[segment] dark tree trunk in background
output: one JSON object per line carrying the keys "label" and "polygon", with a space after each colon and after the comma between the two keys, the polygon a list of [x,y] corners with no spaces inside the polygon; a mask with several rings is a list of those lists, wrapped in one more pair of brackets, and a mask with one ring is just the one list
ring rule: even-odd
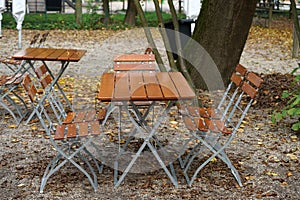
{"label": "dark tree trunk in background", "polygon": [[109,11],[109,0],[103,0],[103,9],[105,17],[104,19],[104,23],[107,25],[109,22],[109,16],[110,18],[109,14],[110,16]]}
{"label": "dark tree trunk in background", "polygon": [[[185,58],[190,62],[196,63],[197,66],[194,67],[187,63],[188,70],[194,83],[197,88],[207,89],[208,84],[210,85],[208,89],[217,89],[222,88],[216,77],[210,75],[209,78],[203,76],[205,76],[213,71],[211,63],[215,63],[220,74],[224,82],[223,87],[229,83],[230,77],[235,68],[238,63],[244,47],[252,21],[257,1],[258,0],[204,0],[202,4],[202,8],[197,20],[197,21],[193,35],[193,39],[199,43],[209,54],[214,62],[208,61],[204,59],[198,63],[193,60],[201,60],[201,49],[197,49],[190,41],[184,50]],[[201,71],[202,77],[200,75],[197,71]],[[206,83],[209,79],[210,83]],[[205,77],[208,79],[204,81]]]}
{"label": "dark tree trunk in background", "polygon": [[132,26],[136,25],[136,21],[137,11],[136,7],[134,3],[134,0],[128,0],[128,5],[124,21],[124,24],[132,25]]}
{"label": "dark tree trunk in background", "polygon": [[76,0],[75,3],[75,9],[76,23],[81,25],[82,23],[82,0]]}

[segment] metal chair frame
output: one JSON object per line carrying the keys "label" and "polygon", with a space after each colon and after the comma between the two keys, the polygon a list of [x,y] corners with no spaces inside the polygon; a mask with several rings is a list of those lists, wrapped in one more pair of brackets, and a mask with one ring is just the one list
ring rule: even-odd
{"label": "metal chair frame", "polygon": [[[75,167],[87,177],[93,188],[96,192],[98,185],[95,170],[88,159],[88,156],[96,166],[99,173],[101,173],[103,168],[103,163],[99,163],[92,153],[87,149],[87,145],[91,145],[98,151],[97,147],[92,141],[103,132],[100,123],[100,121],[104,119],[106,113],[101,113],[101,118],[94,115],[92,120],[88,121],[78,122],[75,120],[68,123],[63,123],[66,116],[66,113],[61,104],[61,100],[55,91],[50,89],[43,95],[39,95],[35,86],[28,74],[26,74],[22,84],[28,95],[36,114],[51,142],[57,152],[57,154],[49,163],[42,178],[40,188],[40,193],[43,193],[47,180],[56,172],[68,162],[72,163]],[[76,162],[75,157],[80,159],[88,166],[88,170],[84,169],[79,162]],[[54,116],[49,114],[54,112]],[[55,126],[58,122],[59,125]]]}
{"label": "metal chair frame", "polygon": [[[221,159],[229,168],[240,186],[243,186],[238,172],[232,164],[225,151],[225,150],[230,144],[237,132],[257,93],[262,84],[262,79],[250,71],[241,86],[236,89],[227,105],[223,105],[226,111],[220,119],[204,118],[199,115],[195,117],[194,113],[185,115],[184,118],[185,123],[191,134],[192,138],[196,143],[183,161],[180,155],[180,162],[183,169],[184,167],[184,175],[190,187],[200,171],[213,159],[217,157]],[[203,154],[204,150],[208,149],[212,155],[196,169],[191,177],[189,175],[189,171],[196,157]],[[248,101],[247,105],[244,101]]]}

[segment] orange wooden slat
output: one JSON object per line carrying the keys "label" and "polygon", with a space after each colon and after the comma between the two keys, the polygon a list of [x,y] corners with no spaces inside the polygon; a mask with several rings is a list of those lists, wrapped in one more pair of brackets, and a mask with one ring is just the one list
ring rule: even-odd
{"label": "orange wooden slat", "polygon": [[195,124],[192,119],[186,116],[183,118],[186,128],[191,131],[196,131],[197,129],[196,125]]}
{"label": "orange wooden slat", "polygon": [[180,98],[179,97],[179,95],[175,86],[170,76],[169,77],[169,73],[159,72],[156,75],[162,91],[165,98],[171,100]]}
{"label": "orange wooden slat", "polygon": [[67,132],[67,138],[75,138],[76,136],[76,124],[70,124],[66,125],[68,129]]}
{"label": "orange wooden slat", "polygon": [[35,58],[40,55],[42,53],[48,49],[42,48],[38,48],[40,49],[32,49],[32,51],[28,52],[29,53],[25,53],[27,54],[23,56],[23,59],[28,60],[30,59],[31,60],[37,59]]}
{"label": "orange wooden slat", "polygon": [[78,123],[79,129],[79,135],[80,137],[84,137],[88,136],[88,122],[83,122],[85,123]]}
{"label": "orange wooden slat", "polygon": [[45,56],[44,60],[54,61],[58,60],[58,59],[63,53],[67,51],[66,49],[55,49],[55,51],[54,51],[50,54],[46,56]]}
{"label": "orange wooden slat", "polygon": [[247,94],[253,99],[254,99],[258,92],[256,92],[258,91],[254,89],[256,88],[254,88],[250,85],[248,83],[244,82],[242,88],[243,91]]}
{"label": "orange wooden slat", "polygon": [[86,50],[71,50],[71,54],[72,53],[69,57],[69,59],[68,57],[69,61],[74,62],[76,62],[80,60],[82,56],[86,53]]}
{"label": "orange wooden slat", "polygon": [[186,80],[180,72],[169,72],[170,75],[181,99],[191,99],[196,97],[195,93],[194,92],[191,88]]}
{"label": "orange wooden slat", "polygon": [[196,111],[198,111],[198,107],[192,106],[188,106],[187,109],[188,109],[188,113],[192,116],[195,117],[199,117],[199,113]]}
{"label": "orange wooden slat", "polygon": [[156,76],[157,73],[153,72],[143,72],[142,75],[143,73],[144,84],[145,84],[147,96],[148,100],[164,100],[164,96],[163,95]]}
{"label": "orange wooden slat", "polygon": [[46,74],[47,70],[46,66],[44,64],[42,65],[35,70],[35,72],[37,76],[39,79],[45,74]]}
{"label": "orange wooden slat", "polygon": [[83,120],[86,122],[94,120],[96,115],[96,110],[88,110],[90,111],[85,111],[87,112],[86,115],[85,119]]}
{"label": "orange wooden slat", "polygon": [[142,74],[137,72],[131,72],[129,75],[130,86],[131,94],[131,99],[134,100],[147,100],[146,92]]}
{"label": "orange wooden slat", "polygon": [[114,64],[113,67],[114,71],[155,71],[156,69],[156,65],[152,63],[148,64],[150,63],[133,63],[127,64],[129,63],[124,64],[122,63],[117,63],[119,64]]}
{"label": "orange wooden slat", "polygon": [[58,57],[57,61],[58,60],[67,61],[79,61],[82,56],[84,55],[85,51],[83,50],[67,49]]}
{"label": "orange wooden slat", "polygon": [[74,117],[75,117],[76,113],[74,112],[69,112],[63,122],[64,124],[69,123],[71,123],[72,122]]}
{"label": "orange wooden slat", "polygon": [[99,121],[103,120],[105,118],[107,110],[105,109],[101,109],[98,111],[97,118],[96,120]]}
{"label": "orange wooden slat", "polygon": [[262,83],[263,83],[263,79],[262,79],[258,76],[252,72],[250,72],[247,76],[247,80],[248,80],[257,87],[261,87]]}
{"label": "orange wooden slat", "polygon": [[90,123],[90,134],[93,135],[99,135],[101,131],[101,130],[100,126],[99,121],[93,121],[91,122]]}
{"label": "orange wooden slat", "polygon": [[153,54],[125,54],[121,55],[118,55],[114,56],[113,62],[154,62],[155,60],[155,55]]}
{"label": "orange wooden slat", "polygon": [[65,125],[58,125],[56,128],[56,130],[54,138],[56,140],[63,140],[64,138]]}
{"label": "orange wooden slat", "polygon": [[85,117],[86,113],[85,111],[83,111],[75,113],[77,114],[73,122],[76,123],[83,122]]}
{"label": "orange wooden slat", "polygon": [[34,51],[34,48],[28,48],[24,50],[22,50],[13,55],[12,58],[16,59],[17,60],[24,60],[24,56],[28,54],[32,51]]}
{"label": "orange wooden slat", "polygon": [[[35,56],[35,59],[40,60],[47,60],[48,56],[55,52],[56,50],[57,49],[47,48],[49,49],[43,48],[45,49],[44,51],[39,53],[39,54]],[[39,51],[39,48],[36,48],[35,51]]]}
{"label": "orange wooden slat", "polygon": [[101,78],[99,92],[97,96],[97,100],[98,99],[102,101],[111,101],[113,97],[114,85],[114,73],[103,73],[102,77]]}
{"label": "orange wooden slat", "polygon": [[130,100],[130,95],[129,80],[128,73],[116,73],[115,76],[115,90],[113,100],[120,101],[126,100]]}
{"label": "orange wooden slat", "polygon": [[226,128],[228,127],[226,127],[224,122],[220,120],[215,120],[214,122],[220,131],[225,134],[231,134],[232,132],[231,131]]}
{"label": "orange wooden slat", "polygon": [[40,82],[44,89],[49,85],[50,85],[53,79],[52,78],[50,74],[48,74],[48,75],[44,77],[44,78],[40,80]]}
{"label": "orange wooden slat", "polygon": [[231,81],[237,86],[240,86],[242,81],[243,80],[241,76],[236,74],[237,73],[233,73],[231,77]]}
{"label": "orange wooden slat", "polygon": [[199,130],[203,132],[208,132],[207,124],[204,122],[203,118],[194,118],[195,123],[196,123]]}
{"label": "orange wooden slat", "polygon": [[243,65],[239,64],[236,66],[236,67],[235,71],[239,73],[243,76],[245,76],[247,72],[247,70]]}
{"label": "orange wooden slat", "polygon": [[220,131],[216,125],[213,121],[213,120],[206,118],[204,118],[204,121],[206,125],[210,131],[218,133],[219,131],[220,133]]}

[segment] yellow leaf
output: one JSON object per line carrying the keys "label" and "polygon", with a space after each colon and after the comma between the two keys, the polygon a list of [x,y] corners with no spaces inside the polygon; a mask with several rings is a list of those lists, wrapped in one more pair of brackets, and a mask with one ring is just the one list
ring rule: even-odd
{"label": "yellow leaf", "polygon": [[291,160],[297,160],[297,156],[293,154],[287,154],[288,158],[289,156]]}
{"label": "yellow leaf", "polygon": [[17,127],[14,123],[13,125],[9,125],[8,128],[12,128],[10,129],[15,128]]}

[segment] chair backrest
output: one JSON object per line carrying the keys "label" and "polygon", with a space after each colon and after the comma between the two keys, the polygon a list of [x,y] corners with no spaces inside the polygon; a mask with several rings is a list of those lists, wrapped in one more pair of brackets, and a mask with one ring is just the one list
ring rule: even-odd
{"label": "chair backrest", "polygon": [[44,64],[39,67],[35,69],[35,71],[36,75],[40,82],[42,87],[43,87],[43,89],[47,88],[53,80],[47,69],[45,65]]}
{"label": "chair backrest", "polygon": [[[241,88],[240,86],[238,90],[238,94],[234,99],[233,97],[232,102],[228,110],[229,112],[224,116],[222,120],[227,124],[233,127],[233,132],[236,132],[243,120],[254,100],[254,99],[258,93],[258,91],[261,86],[263,82],[263,80],[258,76],[252,72],[249,72],[245,78],[245,81],[243,82]],[[235,118],[235,120],[232,119]]]}
{"label": "chair backrest", "polygon": [[37,46],[38,47],[43,47],[47,38],[49,35],[49,31],[48,31],[44,33],[43,33],[41,37]]}
{"label": "chair backrest", "polygon": [[[44,94],[40,95],[35,85],[35,84],[30,77],[29,74],[25,74],[24,77],[22,84],[31,102],[34,109],[35,115],[36,113],[38,117],[45,129],[48,128],[52,127],[53,123],[49,116],[49,113],[53,113],[55,117],[55,121],[61,124],[67,115],[67,114],[62,104],[62,100],[61,99],[54,89],[48,89],[44,91]],[[47,126],[45,121],[49,121],[49,125]],[[48,110],[50,109],[51,111]]]}
{"label": "chair backrest", "polygon": [[229,107],[230,107],[233,100],[237,94],[239,88],[241,87],[247,73],[247,69],[243,66],[240,64],[238,64],[235,69],[235,71],[232,75],[230,81],[231,79],[231,81],[225,91],[217,107],[217,110],[220,115],[221,118],[225,116],[228,111]]}
{"label": "chair backrest", "polygon": [[40,33],[38,33],[34,35],[30,42],[30,46],[29,44],[30,47],[34,47],[36,44],[40,35]]}

